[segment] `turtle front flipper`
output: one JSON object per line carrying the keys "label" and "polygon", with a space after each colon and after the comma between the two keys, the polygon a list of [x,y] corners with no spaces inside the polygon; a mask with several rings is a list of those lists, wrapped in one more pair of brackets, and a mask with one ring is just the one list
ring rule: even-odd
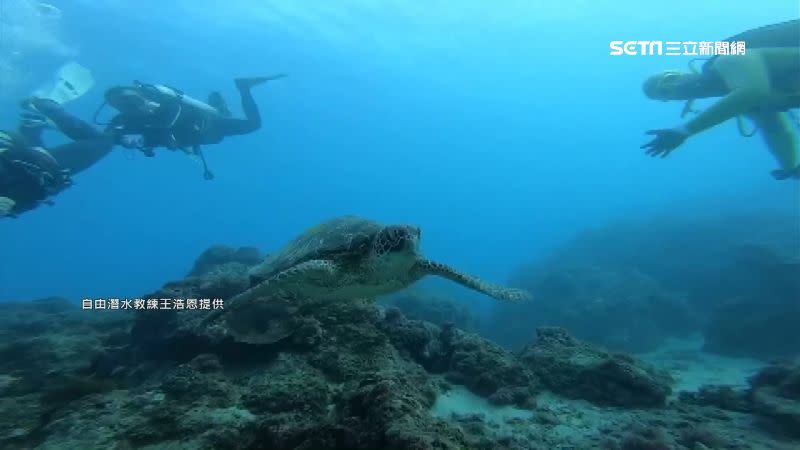
{"label": "turtle front flipper", "polygon": [[414,269],[420,277],[431,275],[439,276],[460,284],[471,289],[485,294],[495,299],[514,302],[526,301],[532,298],[531,294],[524,290],[505,287],[486,282],[478,278],[468,274],[463,273],[447,265],[429,260],[419,260]]}
{"label": "turtle front flipper", "polygon": [[[289,268],[255,284],[249,289],[225,302],[225,308],[212,311],[201,321],[200,326],[209,325],[225,314],[234,313],[256,301],[273,297],[290,297],[305,285],[316,282],[322,284],[327,280],[335,278],[338,272],[338,268],[335,263],[325,260],[310,260]],[[257,281],[257,278],[252,278],[251,281]]]}

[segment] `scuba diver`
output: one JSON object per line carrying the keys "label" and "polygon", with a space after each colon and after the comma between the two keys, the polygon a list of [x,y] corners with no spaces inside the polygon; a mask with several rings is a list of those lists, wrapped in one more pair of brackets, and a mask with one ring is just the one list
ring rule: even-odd
{"label": "scuba diver", "polygon": [[[59,103],[49,99],[32,98],[24,101],[20,124],[16,132],[0,132],[0,217],[15,217],[21,213],[31,210],[42,204],[52,204],[50,198],[72,185],[72,176],[87,169],[110,153],[115,143],[115,136],[100,131],[66,112]],[[46,149],[42,139],[43,130],[54,127],[74,141]]]}
{"label": "scuba diver", "polygon": [[[106,131],[117,136],[117,143],[125,147],[139,149],[147,156],[154,156],[154,148],[161,147],[173,150],[179,149],[190,155],[197,156],[203,162],[205,179],[213,179],[201,150],[201,145],[219,143],[226,137],[252,133],[260,128],[262,124],[258,108],[251,92],[252,88],[265,82],[281,78],[286,75],[281,74],[267,77],[239,78],[234,80],[240,95],[245,119],[233,118],[222,96],[217,92],[211,93],[207,103],[191,98],[180,91],[163,85],[151,85],[135,82],[130,86],[119,86],[108,89],[105,94],[105,101],[95,113],[95,123],[106,126]],[[106,124],[97,123],[97,116],[107,103],[119,112]]]}
{"label": "scuba diver", "polygon": [[54,157],[42,148],[27,145],[19,135],[12,133],[0,131],[0,217],[14,217],[23,212],[33,209],[42,203],[48,203],[48,198],[62,191],[71,185],[71,178],[68,170],[62,168]]}
{"label": "scuba diver", "polygon": [[[800,141],[793,127],[793,118],[789,110],[800,107],[800,20],[791,20],[746,31],[725,40],[745,42],[745,53],[736,55],[718,55],[710,57],[699,72],[690,64],[691,71],[668,70],[647,79],[643,85],[644,94],[651,99],[666,101],[675,100],[687,100],[681,118],[692,111],[692,102],[698,98],[721,97],[717,102],[690,120],[673,128],[650,130],[646,133],[655,137],[641,147],[648,155],[665,157],[690,137],[735,117],[741,134],[748,137],[760,131],[765,142],[781,167],[771,172],[774,179],[800,178]],[[751,118],[757,128],[752,132],[746,132],[741,115]]]}

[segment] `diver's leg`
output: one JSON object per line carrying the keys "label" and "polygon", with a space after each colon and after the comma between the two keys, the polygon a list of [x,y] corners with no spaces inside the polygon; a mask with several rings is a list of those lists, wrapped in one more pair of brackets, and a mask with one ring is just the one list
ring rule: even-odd
{"label": "diver's leg", "polygon": [[258,130],[262,124],[259,110],[252,93],[251,88],[264,81],[258,81],[258,79],[236,79],[235,82],[240,94],[242,108],[246,119],[223,119],[220,124],[220,130],[224,136],[229,136],[247,134]]}
{"label": "diver's leg", "polygon": [[75,141],[98,138],[102,133],[86,122],[66,112],[63,107],[54,101],[47,99],[32,98],[28,101],[34,108],[38,112],[50,119],[63,134]]}
{"label": "diver's leg", "polygon": [[800,176],[800,143],[790,119],[786,113],[778,112],[758,112],[749,114],[751,119],[755,121],[763,138],[769,149],[778,162],[781,168],[773,172],[775,178],[781,179]]}
{"label": "diver's leg", "polygon": [[250,133],[259,129],[261,125],[260,120],[254,122],[249,119],[227,119],[219,119],[218,129],[221,135],[221,137],[241,135]]}
{"label": "diver's leg", "polygon": [[240,135],[250,133],[259,129],[262,124],[260,113],[252,94],[251,89],[256,86],[266,82],[284,77],[286,75],[280,74],[273,76],[256,77],[246,78],[238,78],[234,80],[236,86],[240,93],[242,108],[244,112],[246,119],[221,119],[219,126],[219,131],[225,136]]}
{"label": "diver's leg", "polygon": [[73,142],[49,149],[50,154],[58,161],[59,165],[66,169],[69,169],[72,175],[84,171],[109,154],[114,146],[114,140],[112,135],[106,134],[94,138]]}

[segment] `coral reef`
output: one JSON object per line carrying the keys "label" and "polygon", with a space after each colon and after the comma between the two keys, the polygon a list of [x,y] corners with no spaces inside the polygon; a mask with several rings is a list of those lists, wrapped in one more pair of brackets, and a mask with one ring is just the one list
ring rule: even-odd
{"label": "coral reef", "polygon": [[245,247],[237,248],[221,245],[215,245],[204,251],[197,259],[187,276],[192,277],[203,276],[220,267],[226,265],[236,263],[246,266],[252,266],[260,262],[263,258],[259,250],[253,247]]}
{"label": "coral reef", "polygon": [[[286,338],[268,345],[243,344],[214,329],[195,326],[207,312],[201,309],[116,311],[82,310],[80,305],[56,299],[6,305],[0,328],[0,447],[11,449],[111,448],[240,449],[547,449],[560,448],[609,449],[796,448],[797,438],[785,434],[797,425],[791,413],[798,392],[796,367],[775,367],[752,379],[752,390],[743,397],[720,391],[668,402],[670,377],[630,356],[609,352],[576,339],[560,328],[539,328],[537,340],[516,354],[450,323],[440,325],[407,317],[397,308],[380,306],[370,299],[322,303],[312,310],[299,311]],[[185,279],[167,283],[146,298],[228,298],[244,287],[248,263],[225,260]],[[753,428],[753,414],[775,426]]]}
{"label": "coral reef", "polygon": [[578,341],[561,328],[539,328],[537,341],[521,351],[521,358],[551,391],[572,398],[584,399],[602,405],[632,407],[643,407],[662,406],[671,392],[671,385],[673,381],[668,373],[664,372],[624,354],[610,353],[596,347]]}
{"label": "coral reef", "polygon": [[724,355],[765,358],[797,356],[800,348],[796,343],[794,325],[800,321],[800,276],[800,243],[796,215],[757,211],[724,214],[712,217],[699,215],[690,219],[659,217],[652,220],[617,224],[584,233],[543,260],[518,270],[511,283],[536,293],[537,301],[527,305],[501,305],[481,333],[509,348],[519,349],[529,341],[531,326],[562,326],[579,338],[616,351],[650,352],[671,338],[680,338],[699,332],[705,333],[708,351]]}
{"label": "coral reef", "polygon": [[512,404],[525,408],[529,408],[535,405],[535,395],[538,389],[538,381],[530,370],[526,369],[514,355],[485,339],[475,335],[465,333],[450,326],[439,327],[427,322],[408,320],[397,310],[388,310],[385,315],[383,328],[387,333],[395,346],[432,373],[443,374],[448,381],[465,386],[478,395],[488,398],[494,404]]}
{"label": "coral reef", "polygon": [[800,364],[778,364],[766,368],[750,380],[751,387],[749,395],[753,411],[761,420],[762,425],[782,435],[800,439]]}

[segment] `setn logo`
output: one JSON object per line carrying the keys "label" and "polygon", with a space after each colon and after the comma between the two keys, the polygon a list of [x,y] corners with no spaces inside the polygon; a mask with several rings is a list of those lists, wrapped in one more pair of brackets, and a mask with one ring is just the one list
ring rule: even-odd
{"label": "setn logo", "polygon": [[645,55],[662,55],[663,49],[663,41],[610,41],[610,56],[630,55],[628,56]]}
{"label": "setn logo", "polygon": [[610,41],[610,56],[626,55],[631,56],[652,56],[656,55],[677,56],[704,56],[727,55],[746,55],[745,41],[664,41]]}

